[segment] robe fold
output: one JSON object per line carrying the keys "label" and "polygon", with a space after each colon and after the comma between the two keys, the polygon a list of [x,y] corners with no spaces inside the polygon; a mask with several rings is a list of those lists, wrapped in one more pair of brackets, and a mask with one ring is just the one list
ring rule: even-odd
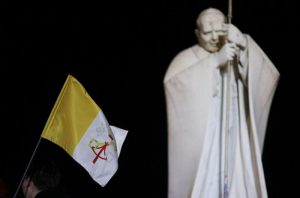
{"label": "robe fold", "polygon": [[[212,55],[199,46],[195,45],[179,53],[172,61],[165,75],[164,84],[167,108],[168,126],[168,198],[215,198],[222,197],[220,183],[223,176],[222,170],[218,170],[220,166],[218,164],[222,162],[220,148],[221,136],[218,132],[219,121],[216,117],[220,113],[218,109],[220,88],[222,83],[220,79],[220,70]],[[237,121],[242,124],[237,124],[239,129],[234,129],[231,138],[233,143],[229,150],[231,152],[230,159],[230,177],[229,198],[265,198],[267,195],[261,158],[269,112],[279,77],[279,73],[273,64],[266,55],[249,35],[244,35],[247,40],[246,69],[240,66],[239,71],[240,79],[236,86],[238,98],[235,102],[239,110],[233,110],[233,114],[238,115]]]}

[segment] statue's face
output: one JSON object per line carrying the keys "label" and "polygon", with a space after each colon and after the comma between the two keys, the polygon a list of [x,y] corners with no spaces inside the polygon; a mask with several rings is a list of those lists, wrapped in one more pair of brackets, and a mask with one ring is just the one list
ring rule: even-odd
{"label": "statue's face", "polygon": [[201,17],[200,24],[198,24],[198,28],[196,31],[196,35],[198,39],[199,45],[203,47],[205,49],[210,52],[215,52],[219,50],[220,44],[220,38],[221,36],[225,36],[226,32],[224,28],[224,17],[220,15],[212,14],[208,14]]}

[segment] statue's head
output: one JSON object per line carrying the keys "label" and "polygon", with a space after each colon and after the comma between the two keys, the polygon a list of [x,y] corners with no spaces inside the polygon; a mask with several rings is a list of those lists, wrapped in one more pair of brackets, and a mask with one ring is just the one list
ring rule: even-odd
{"label": "statue's head", "polygon": [[215,52],[219,50],[220,44],[220,37],[225,35],[226,33],[224,26],[225,21],[226,19],[224,15],[220,10],[213,8],[209,8],[204,10],[199,14],[196,22],[197,28],[195,31],[195,33],[197,37],[199,45],[209,52]]}

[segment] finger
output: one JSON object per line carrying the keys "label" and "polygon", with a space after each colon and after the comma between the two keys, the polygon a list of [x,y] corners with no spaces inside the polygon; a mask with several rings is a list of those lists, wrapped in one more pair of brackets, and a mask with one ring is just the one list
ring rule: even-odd
{"label": "finger", "polygon": [[228,32],[229,28],[229,24],[225,24],[225,22],[222,26],[223,30],[224,31]]}
{"label": "finger", "polygon": [[233,60],[234,55],[228,54],[227,59],[228,60],[230,61]]}
{"label": "finger", "polygon": [[237,49],[238,48],[236,44],[237,43],[231,42],[229,43],[228,44],[229,49],[230,48]]}
{"label": "finger", "polygon": [[231,46],[230,47],[235,54],[237,54],[239,51],[240,50],[237,44],[233,43],[235,44]]}

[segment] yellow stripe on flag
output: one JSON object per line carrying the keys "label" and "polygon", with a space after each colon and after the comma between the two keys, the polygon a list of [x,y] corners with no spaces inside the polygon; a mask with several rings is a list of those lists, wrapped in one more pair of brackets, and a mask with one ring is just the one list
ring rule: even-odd
{"label": "yellow stripe on flag", "polygon": [[97,115],[101,110],[98,106],[88,94],[82,85],[73,77],[73,76],[69,75],[68,76],[52,110],[41,136],[55,143],[64,149],[68,154],[72,155],[75,148],[78,144],[82,137]]}

